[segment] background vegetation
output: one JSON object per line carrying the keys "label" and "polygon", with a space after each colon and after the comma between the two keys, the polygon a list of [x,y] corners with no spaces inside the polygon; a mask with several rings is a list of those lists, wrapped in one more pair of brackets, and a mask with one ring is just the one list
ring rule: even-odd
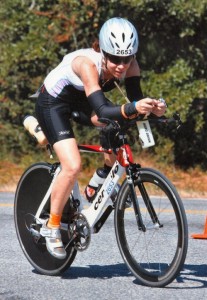
{"label": "background vegetation", "polygon": [[[157,127],[153,129],[157,146],[146,150],[151,154],[155,155],[157,160],[186,169],[198,166],[206,170],[207,166],[207,59],[207,0],[114,0],[108,1],[100,0],[8,0],[2,2],[0,8],[0,141],[1,147],[0,160],[10,160],[21,163],[23,157],[29,164],[31,158],[42,154],[37,149],[36,143],[24,131],[22,125],[22,117],[29,113],[34,115],[34,100],[29,99],[29,95],[33,94],[41,84],[45,76],[53,67],[57,65],[65,54],[79,48],[90,47],[93,41],[97,37],[101,25],[110,17],[119,16],[129,19],[138,29],[140,44],[137,56],[142,72],[142,88],[145,95],[156,97],[164,97],[168,104],[168,115],[178,110],[184,123],[183,129],[176,133],[174,128],[169,129]],[[95,133],[89,129],[76,127],[77,137],[80,142],[89,141]],[[107,96],[120,104],[123,100],[117,90]],[[90,163],[86,157],[85,164]],[[140,145],[136,148],[141,151]]]}

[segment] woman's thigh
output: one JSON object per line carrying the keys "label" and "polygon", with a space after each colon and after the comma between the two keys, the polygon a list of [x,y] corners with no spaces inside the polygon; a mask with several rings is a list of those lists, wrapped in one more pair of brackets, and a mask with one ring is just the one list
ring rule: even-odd
{"label": "woman's thigh", "polygon": [[63,140],[70,138],[74,138],[74,133],[71,125],[70,118],[71,112],[69,104],[55,100],[52,102],[46,94],[41,94],[36,104],[36,115],[39,123],[50,144],[52,145],[57,142]]}
{"label": "woman's thigh", "polygon": [[77,173],[80,171],[81,163],[81,159],[79,150],[75,138],[68,138],[70,139],[66,139],[56,142],[53,146],[53,147],[56,153],[61,164],[62,168],[64,171],[68,171],[73,173]]}

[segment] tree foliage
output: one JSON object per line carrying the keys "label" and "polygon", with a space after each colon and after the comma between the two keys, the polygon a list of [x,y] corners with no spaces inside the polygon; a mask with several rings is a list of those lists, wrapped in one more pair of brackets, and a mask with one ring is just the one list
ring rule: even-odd
{"label": "tree foliage", "polygon": [[[156,154],[158,159],[171,163],[175,163],[186,168],[198,165],[207,168],[206,150],[207,142],[206,134],[207,120],[207,107],[206,103],[207,93],[207,62],[206,58],[207,40],[207,0],[129,0],[114,0],[110,1],[98,0],[8,0],[2,2],[0,8],[0,61],[1,65],[0,74],[0,126],[1,158],[10,155],[20,157],[29,151],[33,151],[35,144],[23,130],[22,125],[22,119],[25,114],[34,114],[34,101],[29,99],[29,95],[33,94],[41,84],[45,76],[62,58],[66,53],[81,48],[90,47],[94,39],[98,37],[100,27],[106,19],[115,16],[127,18],[134,24],[138,31],[140,44],[137,56],[142,72],[142,88],[145,95],[156,97],[164,97],[168,104],[168,114],[179,111],[184,122],[183,129],[178,132],[174,129],[160,128],[153,128],[156,139],[156,147],[148,150]],[[121,103],[122,99],[118,91],[114,91],[108,95],[115,102]],[[91,137],[91,130],[84,129],[84,138],[88,141]],[[77,136],[81,141],[79,126],[76,126]]]}

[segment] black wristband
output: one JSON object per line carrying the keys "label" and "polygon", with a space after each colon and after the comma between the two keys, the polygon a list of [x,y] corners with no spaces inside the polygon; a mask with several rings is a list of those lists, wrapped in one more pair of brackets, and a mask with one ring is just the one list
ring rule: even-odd
{"label": "black wristband", "polygon": [[125,114],[129,119],[137,117],[139,113],[138,112],[136,109],[135,104],[133,103],[128,103],[124,105],[124,112]]}

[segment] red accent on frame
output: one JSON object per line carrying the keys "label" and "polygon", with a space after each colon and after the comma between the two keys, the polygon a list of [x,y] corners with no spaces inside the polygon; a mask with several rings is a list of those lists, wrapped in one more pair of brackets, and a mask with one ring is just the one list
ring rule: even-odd
{"label": "red accent on frame", "polygon": [[123,146],[119,148],[117,156],[117,159],[121,165],[121,166],[125,167],[129,165],[129,163],[133,163],[133,157],[131,149],[129,145],[123,145]]}
{"label": "red accent on frame", "polygon": [[112,150],[110,149],[108,150],[104,149],[99,145],[92,145],[80,144],[82,145],[78,145],[79,150],[87,151],[91,152],[102,153],[106,153],[111,154],[112,152]]}

